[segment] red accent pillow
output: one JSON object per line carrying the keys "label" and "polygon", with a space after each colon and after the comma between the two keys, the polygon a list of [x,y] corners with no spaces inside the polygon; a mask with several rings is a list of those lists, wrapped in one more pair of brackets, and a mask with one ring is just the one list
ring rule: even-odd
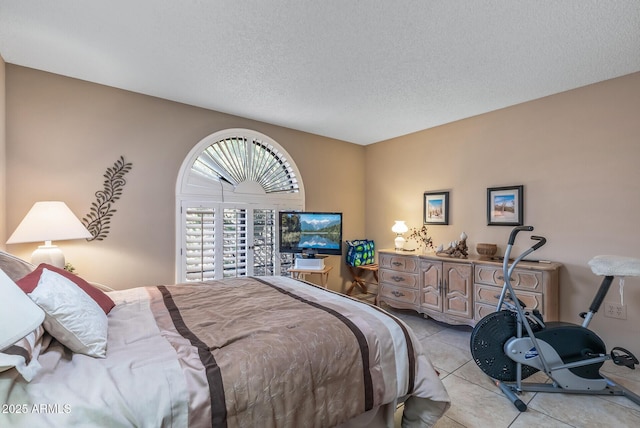
{"label": "red accent pillow", "polygon": [[58,268],[45,263],[42,263],[32,272],[15,282],[26,294],[31,293],[37,286],[44,268],[61,275],[70,280],[89,295],[101,308],[107,315],[115,305],[112,299],[100,290],[92,286],[86,281],[77,275],[71,273],[63,269]]}

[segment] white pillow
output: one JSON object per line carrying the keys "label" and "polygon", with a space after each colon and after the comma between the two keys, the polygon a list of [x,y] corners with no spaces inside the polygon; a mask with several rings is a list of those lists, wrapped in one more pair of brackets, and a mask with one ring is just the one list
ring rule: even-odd
{"label": "white pillow", "polygon": [[94,357],[104,358],[106,354],[107,332],[108,323],[106,314],[90,296],[67,278],[44,268],[37,286],[29,295],[45,312],[44,328],[61,343],[73,351]]}

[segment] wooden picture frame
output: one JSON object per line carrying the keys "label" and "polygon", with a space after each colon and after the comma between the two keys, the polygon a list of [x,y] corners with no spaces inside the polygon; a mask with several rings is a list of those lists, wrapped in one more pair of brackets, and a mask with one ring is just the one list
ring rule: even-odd
{"label": "wooden picture frame", "polygon": [[514,226],[523,225],[523,216],[524,212],[523,207],[523,185],[500,187],[487,188],[487,224],[490,226],[496,225],[503,226]]}
{"label": "wooden picture frame", "polygon": [[424,192],[423,224],[444,225],[449,225],[449,191],[441,191],[439,192]]}

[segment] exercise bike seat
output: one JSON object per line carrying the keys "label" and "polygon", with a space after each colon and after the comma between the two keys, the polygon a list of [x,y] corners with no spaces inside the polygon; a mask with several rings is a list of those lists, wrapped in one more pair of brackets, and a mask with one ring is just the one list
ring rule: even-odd
{"label": "exercise bike seat", "polygon": [[606,276],[620,276],[627,277],[640,276],[640,259],[630,257],[610,255],[599,255],[592,258],[588,263],[593,273],[597,275]]}

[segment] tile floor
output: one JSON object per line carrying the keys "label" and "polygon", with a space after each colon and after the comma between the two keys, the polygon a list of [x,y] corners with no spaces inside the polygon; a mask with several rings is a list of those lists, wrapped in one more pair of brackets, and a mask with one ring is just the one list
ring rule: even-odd
{"label": "tile floor", "polygon": [[[625,397],[593,396],[550,393],[524,393],[520,398],[528,405],[528,411],[520,413],[472,360],[469,346],[471,327],[451,326],[425,318],[413,311],[396,310],[384,305],[384,308],[399,316],[413,329],[437,370],[452,400],[452,406],[441,420],[436,424],[435,428],[464,427],[498,428],[503,427],[515,428],[536,426],[551,427],[640,427],[640,407]],[[608,376],[640,395],[640,367],[633,370],[606,362],[602,370]],[[530,378],[543,383],[546,376],[537,374]],[[396,426],[400,426],[397,418]]]}

